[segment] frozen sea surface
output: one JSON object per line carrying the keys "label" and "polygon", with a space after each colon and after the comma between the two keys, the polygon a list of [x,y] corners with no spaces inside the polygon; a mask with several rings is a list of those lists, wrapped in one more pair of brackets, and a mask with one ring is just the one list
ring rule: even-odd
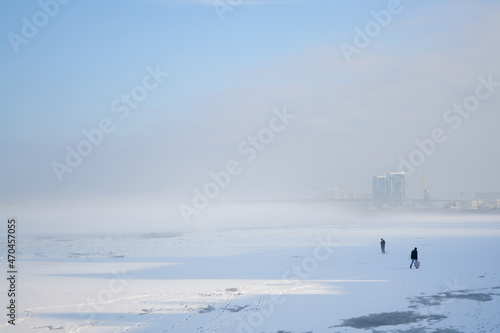
{"label": "frozen sea surface", "polygon": [[[95,235],[19,236],[17,317],[15,326],[9,325],[5,317],[0,330],[6,332],[263,332],[421,332],[453,333],[460,332],[500,332],[500,268],[498,256],[500,249],[500,223],[494,219],[468,221],[441,218],[437,220],[393,222],[385,220],[353,223],[341,222],[318,225],[212,231],[196,233],[156,233],[141,235]],[[409,252],[418,246],[421,269],[409,269]],[[379,241],[382,236],[387,242],[385,255],[380,253]],[[6,258],[2,257],[2,265],[6,267]],[[4,280],[2,290],[8,290]],[[4,305],[8,301],[4,292]]]}

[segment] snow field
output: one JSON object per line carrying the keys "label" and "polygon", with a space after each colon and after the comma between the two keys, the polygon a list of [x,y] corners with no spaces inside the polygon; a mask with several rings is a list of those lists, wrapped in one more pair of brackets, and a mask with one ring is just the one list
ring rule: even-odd
{"label": "snow field", "polygon": [[[500,320],[496,314],[500,301],[500,287],[498,257],[500,246],[500,223],[493,220],[469,221],[404,221],[400,223],[383,221],[253,229],[239,229],[182,234],[64,236],[35,237],[23,243],[19,261],[19,312],[16,326],[4,325],[1,330],[7,332],[198,332],[438,332],[500,332]],[[421,269],[409,269],[409,253],[414,247],[418,247]],[[381,254],[379,243],[381,236],[386,240],[386,254]]]}

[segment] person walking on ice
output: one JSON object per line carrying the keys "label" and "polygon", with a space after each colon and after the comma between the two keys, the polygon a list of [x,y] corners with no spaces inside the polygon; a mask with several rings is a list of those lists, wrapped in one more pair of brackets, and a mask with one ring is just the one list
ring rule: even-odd
{"label": "person walking on ice", "polygon": [[385,254],[385,241],[382,237],[381,240],[380,244],[382,253]]}
{"label": "person walking on ice", "polygon": [[417,247],[415,247],[414,250],[411,251],[411,257],[410,255],[411,260],[410,267],[411,269],[412,267],[415,262],[415,266],[418,270],[418,254]]}

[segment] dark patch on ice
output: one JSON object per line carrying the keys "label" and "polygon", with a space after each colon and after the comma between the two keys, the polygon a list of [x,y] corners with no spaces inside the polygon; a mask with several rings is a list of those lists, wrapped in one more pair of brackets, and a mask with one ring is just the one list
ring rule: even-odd
{"label": "dark patch on ice", "polygon": [[202,307],[199,311],[199,313],[208,313],[213,311],[216,309],[211,305],[207,305],[209,306]]}
{"label": "dark patch on ice", "polygon": [[335,327],[351,327],[361,329],[368,329],[383,326],[391,326],[414,323],[424,320],[428,320],[439,321],[448,317],[441,315],[419,315],[412,311],[395,311],[397,312],[371,314],[364,316],[342,320],[342,324]]}
{"label": "dark patch on ice", "polygon": [[56,239],[58,238],[45,237],[47,238],[39,239],[44,241],[59,242],[72,242],[76,240],[76,238]]}
{"label": "dark patch on ice", "polygon": [[[393,332],[398,333],[465,333],[454,329],[438,329],[431,331],[425,328],[410,328],[412,329],[404,330],[398,330]],[[373,330],[372,333],[386,333],[386,331],[383,331]]]}
{"label": "dark patch on ice", "polygon": [[412,302],[426,306],[434,306],[441,305],[445,301],[450,299],[473,300],[471,301],[485,302],[493,300],[492,295],[497,295],[493,293],[487,293],[473,292],[470,290],[460,290],[462,291],[445,292],[434,295],[428,296],[420,296],[413,298]]}
{"label": "dark patch on ice", "polygon": [[223,309],[234,313],[235,313],[239,312],[244,309],[248,307],[250,305],[246,305],[244,306],[235,306],[231,308],[226,307],[226,308]]}
{"label": "dark patch on ice", "polygon": [[114,258],[124,258],[125,256],[124,254],[116,252],[109,252],[108,255],[109,257]]}
{"label": "dark patch on ice", "polygon": [[[412,299],[411,302],[414,303],[426,306],[436,306],[441,305],[444,300],[444,297],[440,295],[432,295],[430,296],[419,296]],[[412,308],[416,308],[418,306],[413,305],[408,307]]]}
{"label": "dark patch on ice", "polygon": [[202,297],[210,297],[215,295],[215,293],[213,292],[211,293],[199,293],[198,295]]}
{"label": "dark patch on ice", "polygon": [[236,288],[226,288],[225,291],[228,292],[236,292],[239,290]]}
{"label": "dark patch on ice", "polygon": [[61,330],[64,328],[62,327],[54,327],[50,325],[51,326],[41,326],[31,328],[33,329],[39,329],[56,330]]}
{"label": "dark patch on ice", "polygon": [[148,314],[152,312],[152,309],[150,308],[148,309],[141,309],[140,313],[138,314],[141,315]]}
{"label": "dark patch on ice", "polygon": [[445,297],[450,299],[453,298],[460,299],[464,299],[483,302],[490,301],[492,300],[491,294],[485,293],[467,293],[463,294],[457,293],[445,293]]}
{"label": "dark patch on ice", "polygon": [[[280,330],[275,332],[270,332],[273,333],[295,333],[291,331],[286,331]],[[303,333],[315,333],[312,331],[308,331],[306,332],[300,332]]]}
{"label": "dark patch on ice", "polygon": [[153,239],[170,238],[177,237],[183,235],[180,233],[152,233],[148,234],[140,236],[141,238],[146,239]]}
{"label": "dark patch on ice", "polygon": [[115,252],[72,252],[67,255],[68,258],[83,258],[88,257],[103,256],[107,256],[113,258],[123,258],[126,256],[122,254]]}
{"label": "dark patch on ice", "polygon": [[[424,328],[412,328],[407,330],[403,330],[393,331],[396,333],[428,333],[428,331]],[[372,333],[386,333],[386,331],[383,331],[373,330]]]}

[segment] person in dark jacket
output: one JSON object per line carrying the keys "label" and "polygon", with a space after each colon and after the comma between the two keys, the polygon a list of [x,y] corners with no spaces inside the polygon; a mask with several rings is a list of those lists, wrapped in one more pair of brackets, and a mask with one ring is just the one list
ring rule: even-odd
{"label": "person in dark jacket", "polygon": [[380,246],[381,246],[381,250],[384,255],[385,252],[385,241],[382,237],[381,239]]}
{"label": "person in dark jacket", "polygon": [[417,247],[415,247],[413,251],[412,249],[411,256],[411,260],[410,267],[411,269],[413,265],[418,259],[418,254]]}

